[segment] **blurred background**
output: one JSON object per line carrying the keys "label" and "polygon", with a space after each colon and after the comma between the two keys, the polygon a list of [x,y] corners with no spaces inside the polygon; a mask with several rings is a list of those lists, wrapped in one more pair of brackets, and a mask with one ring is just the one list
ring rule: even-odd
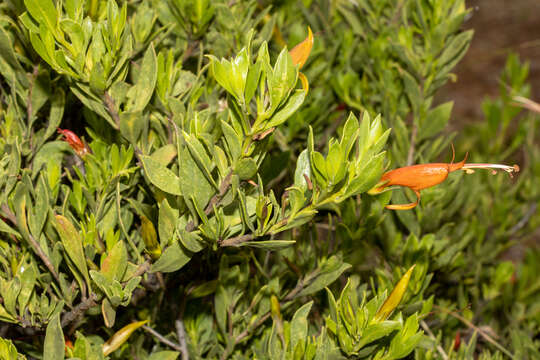
{"label": "blurred background", "polygon": [[499,78],[509,52],[517,53],[522,60],[530,63],[529,81],[531,85],[532,100],[539,102],[540,98],[540,22],[538,16],[540,12],[540,0],[471,0],[466,2],[467,6],[473,10],[464,25],[465,29],[474,29],[475,33],[470,47],[464,58],[458,64],[454,71],[457,76],[457,82],[448,82],[439,92],[439,102],[454,100],[454,105],[452,119],[450,126],[458,128],[465,123],[480,119],[483,117],[481,105],[483,99],[487,96],[497,96],[499,92]]}

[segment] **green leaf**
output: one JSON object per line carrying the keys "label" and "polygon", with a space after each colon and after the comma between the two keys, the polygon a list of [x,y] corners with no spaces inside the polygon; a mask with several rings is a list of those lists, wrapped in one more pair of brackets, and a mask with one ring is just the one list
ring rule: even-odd
{"label": "green leaf", "polygon": [[15,236],[20,237],[20,234],[8,225],[0,218],[0,232],[3,232],[14,235]]}
{"label": "green leaf", "polygon": [[343,263],[338,257],[334,255],[329,258],[326,262],[322,264],[320,269],[319,274],[312,282],[301,291],[300,296],[304,296],[315,293],[331,284],[345,271],[351,267],[351,264]]}
{"label": "green leaf", "polygon": [[[19,72],[25,72],[21,65],[17,59],[17,56],[13,47],[13,43],[10,37],[4,28],[0,28],[0,57],[3,58],[12,70]],[[6,74],[2,74],[5,76],[6,78]]]}
{"label": "green leaf", "polygon": [[261,75],[262,69],[262,63],[258,60],[254,65],[250,66],[249,69],[246,80],[245,91],[245,98],[246,104],[249,104],[259,86],[259,80]]}
{"label": "green leaf", "polygon": [[450,42],[445,48],[441,55],[440,55],[437,60],[440,67],[444,66],[451,61],[462,52],[463,48],[468,46],[472,38],[474,32],[472,30],[468,30],[463,32],[452,38]]}
{"label": "green leaf", "polygon": [[128,98],[130,99],[127,105],[127,109],[132,112],[143,111],[146,106],[151,100],[157,80],[157,61],[153,44],[146,51],[142,61],[142,64],[139,70],[136,84],[128,92]]}
{"label": "green leaf", "polygon": [[186,195],[192,196],[200,208],[204,209],[206,205],[215,191],[214,186],[209,181],[192,156],[187,147],[184,147],[179,156],[179,174],[182,193]]}
{"label": "green leaf", "polygon": [[233,93],[238,101],[245,104],[244,95],[246,81],[248,73],[249,65],[249,56],[245,47],[240,50],[237,56],[231,64],[232,65],[231,70],[228,75],[229,77],[229,82],[234,92]]}
{"label": "green leaf", "polygon": [[40,23],[45,25],[52,33],[56,33],[57,19],[57,12],[52,0],[24,0],[24,3],[27,10],[34,19]]}
{"label": "green leaf", "polygon": [[247,180],[252,178],[257,172],[258,168],[256,162],[251,158],[243,158],[239,160],[238,160],[235,166],[235,173],[239,176],[240,180]]}
{"label": "green leaf", "polygon": [[326,161],[322,155],[322,154],[314,150],[311,154],[311,163],[310,161],[312,172],[315,177],[316,182],[322,187],[326,187],[327,181],[327,165]]}
{"label": "green leaf", "polygon": [[194,135],[190,135],[185,132],[183,132],[185,142],[188,149],[193,159],[197,164],[207,179],[213,186],[217,188],[217,185],[214,180],[211,173],[215,166],[209,156],[203,144]]}
{"label": "green leaf", "polygon": [[56,215],[55,226],[60,237],[65,250],[74,264],[84,277],[87,283],[90,284],[89,276],[86,262],[86,258],[83,249],[83,243],[79,233],[68,219],[61,215]]}
{"label": "green leaf", "polygon": [[17,315],[16,306],[16,301],[21,289],[21,284],[20,277],[16,277],[9,281],[7,281],[2,279],[0,280],[1,290],[2,288],[3,304],[7,312],[11,315],[15,316]]}
{"label": "green leaf", "polygon": [[105,71],[101,62],[95,63],[90,72],[89,81],[89,85],[91,89],[95,92],[99,94],[103,94],[107,87],[107,80],[105,76]]}
{"label": "green leaf", "polygon": [[176,157],[177,153],[176,147],[172,144],[168,144],[161,147],[155,151],[151,154],[151,158],[164,166],[166,166]]}
{"label": "green leaf", "polygon": [[144,129],[148,126],[147,121],[147,116],[143,115],[141,111],[134,111],[132,112],[123,112],[119,114],[120,124],[119,124],[121,134],[132,144],[137,144],[140,136]]}
{"label": "green leaf", "polygon": [[215,292],[219,282],[218,280],[212,280],[204,283],[196,287],[189,293],[189,297],[192,298],[197,298],[204,297],[211,294]]}
{"label": "green leaf", "polygon": [[378,183],[383,172],[384,166],[385,153],[380,153],[380,154],[372,158],[358,171],[358,175],[351,182],[348,186],[345,194],[340,199],[345,199],[356,194],[364,193],[369,190]]}
{"label": "green leaf", "polygon": [[265,241],[250,241],[244,242],[239,246],[246,247],[251,247],[263,249],[268,250],[279,250],[288,247],[292,245],[297,241],[293,240],[267,240]]}
{"label": "green leaf", "polygon": [[368,344],[383,337],[388,335],[392,332],[399,329],[401,325],[399,321],[384,321],[382,322],[368,325],[363,331],[363,335],[357,345],[358,348],[362,348]]}
{"label": "green leaf", "polygon": [[429,111],[425,119],[421,124],[420,129],[421,129],[417,136],[419,140],[428,138],[435,135],[441,131],[445,128],[450,118],[451,113],[453,106],[453,102],[451,101],[442,104]]}
{"label": "green leaf", "polygon": [[294,177],[294,185],[299,188],[303,191],[307,191],[308,185],[306,181],[305,176],[309,179],[311,178],[311,167],[309,159],[309,154],[307,149],[304,149],[298,157]]}
{"label": "green leaf", "polygon": [[56,68],[56,63],[54,59],[50,56],[44,43],[41,39],[38,34],[31,32],[30,35],[30,41],[34,49],[44,61],[48,63],[51,67]]}
{"label": "green leaf", "polygon": [[180,354],[179,352],[171,351],[158,351],[160,352],[155,352],[150,355],[147,359],[148,360],[176,360]]}
{"label": "green leaf", "polygon": [[180,230],[180,235],[179,237],[182,244],[185,248],[191,252],[196,253],[200,251],[206,247],[206,243],[202,240],[200,236],[191,232],[188,232],[184,230]]}
{"label": "green leaf", "polygon": [[35,189],[35,203],[32,210],[32,214],[28,218],[28,225],[31,233],[36,239],[40,237],[41,233],[47,217],[48,213],[49,202],[48,191],[48,187],[45,182],[42,174],[38,179],[38,183]]}
{"label": "green leaf", "polygon": [[268,128],[275,127],[283,123],[298,110],[303,103],[306,95],[306,91],[302,90],[296,90],[283,106],[279,111],[272,116],[266,126]]}
{"label": "green leaf", "polygon": [[340,141],[341,147],[345,154],[345,158],[348,158],[351,150],[359,134],[359,123],[357,119],[352,112],[351,112],[343,128],[342,136]]}
{"label": "green leaf", "polygon": [[121,281],[123,277],[127,267],[127,253],[124,241],[118,240],[109,253],[101,265],[101,273],[110,280],[116,280]]}
{"label": "green leaf", "polygon": [[141,154],[140,158],[144,168],[145,172],[149,179],[151,183],[157,187],[161,190],[174,195],[181,195],[180,179],[170,170],[159,162],[155,160],[148,156],[142,155]]}
{"label": "green leaf", "polygon": [[221,121],[221,127],[225,137],[232,159],[234,160],[239,158],[241,154],[241,138],[236,132],[227,122]]}
{"label": "green leaf", "polygon": [[0,358],[4,360],[25,360],[26,358],[19,354],[18,353],[16,348],[11,341],[6,339],[0,338]]}
{"label": "green leaf", "polygon": [[115,322],[116,315],[116,311],[109,300],[110,299],[104,298],[102,302],[101,310],[105,325],[109,328],[113,327]]}
{"label": "green leaf", "polygon": [[404,70],[402,72],[402,77],[406,94],[408,98],[412,108],[414,114],[418,114],[423,99],[419,84],[416,80],[411,74]]}
{"label": "green leaf", "polygon": [[308,322],[307,317],[310,311],[314,301],[310,301],[299,308],[294,314],[290,324],[290,330],[291,344],[290,348],[295,349],[297,343],[306,339],[308,335]]}
{"label": "green leaf", "polygon": [[150,272],[173,272],[178,270],[190,261],[191,256],[185,253],[178,242],[174,242],[174,243],[164,250],[161,256],[151,267]]}
{"label": "green leaf", "polygon": [[[281,105],[282,101],[286,98],[296,82],[297,70],[287,49],[283,49],[280,53],[277,59],[273,70],[273,74],[269,77],[269,81],[268,83],[269,87],[271,108],[269,113],[273,113]],[[305,97],[305,92],[301,90],[304,94]]]}
{"label": "green leaf", "polygon": [[159,208],[158,227],[160,244],[162,248],[173,242],[173,238],[179,213],[177,209],[173,209],[169,204],[166,198],[162,202]]}
{"label": "green leaf", "polygon": [[207,55],[211,60],[210,68],[215,79],[224,89],[232,95],[236,96],[232,85],[229,80],[231,76],[232,72],[232,66],[230,62],[224,59],[220,61],[216,57],[212,55]]}
{"label": "green leaf", "polygon": [[60,26],[63,31],[68,35],[71,41],[71,45],[73,46],[75,52],[76,53],[72,55],[76,58],[80,55],[80,53],[84,51],[84,44],[85,42],[83,30],[80,24],[75,21],[71,19],[62,19],[60,22]]}
{"label": "green leaf", "polygon": [[33,292],[34,286],[36,282],[38,274],[37,268],[34,266],[29,266],[23,269],[21,276],[20,274],[21,288],[17,300],[18,300],[19,310],[21,312],[21,316],[24,316],[24,312],[26,311],[28,302]]}
{"label": "green leaf", "polygon": [[64,346],[65,348],[64,339],[64,335],[61,327],[60,320],[60,315],[58,314],[52,318],[47,326],[45,336],[43,356],[43,360],[64,360]]}

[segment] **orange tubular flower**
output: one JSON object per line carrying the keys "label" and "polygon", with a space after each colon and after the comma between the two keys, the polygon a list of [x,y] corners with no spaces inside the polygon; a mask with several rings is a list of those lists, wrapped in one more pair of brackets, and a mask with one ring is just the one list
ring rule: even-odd
{"label": "orange tubular flower", "polygon": [[64,139],[77,154],[79,157],[83,158],[86,154],[90,152],[89,148],[86,145],[76,134],[71,131],[66,129],[62,129],[58,128],[57,131],[64,136]]}
{"label": "orange tubular flower", "polygon": [[475,169],[488,169],[495,173],[499,170],[506,171],[511,177],[514,172],[519,172],[519,165],[510,166],[498,164],[474,163],[466,164],[467,154],[462,161],[457,163],[453,163],[454,155],[451,163],[434,163],[413,165],[395,169],[387,172],[383,174],[378,184],[367,193],[377,194],[387,190],[391,186],[400,186],[407,187],[414,191],[417,197],[416,202],[405,204],[399,204],[387,205],[386,208],[392,210],[406,210],[411,209],[417,206],[420,200],[420,190],[422,190],[442,183],[447,178],[449,173],[458,170],[463,170],[469,173],[473,173]]}

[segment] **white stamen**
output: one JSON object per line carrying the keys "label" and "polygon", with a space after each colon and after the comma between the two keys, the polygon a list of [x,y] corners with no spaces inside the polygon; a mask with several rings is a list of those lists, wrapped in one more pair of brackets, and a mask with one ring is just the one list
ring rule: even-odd
{"label": "white stamen", "polygon": [[502,170],[508,173],[512,178],[514,172],[519,172],[520,170],[519,166],[515,165],[511,166],[499,164],[479,163],[469,163],[471,164],[466,164],[460,169],[466,171],[467,174],[471,174],[475,171],[472,169],[482,169],[491,170],[494,175],[498,172],[495,170]]}

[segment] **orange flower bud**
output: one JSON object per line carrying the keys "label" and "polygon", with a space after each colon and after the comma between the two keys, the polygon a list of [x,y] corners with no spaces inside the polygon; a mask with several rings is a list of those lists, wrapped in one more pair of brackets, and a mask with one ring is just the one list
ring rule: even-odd
{"label": "orange flower bud", "polygon": [[79,157],[83,158],[86,154],[90,152],[89,148],[86,145],[76,134],[71,131],[66,129],[62,129],[58,128],[57,131],[64,136],[64,139],[77,154]]}
{"label": "orange flower bud", "polygon": [[477,169],[488,169],[495,173],[499,170],[506,171],[511,177],[514,172],[519,172],[519,166],[515,165],[511,166],[498,164],[470,163],[470,164],[465,163],[467,156],[459,163],[453,163],[454,155],[451,163],[434,163],[413,165],[395,169],[387,172],[383,174],[378,184],[367,193],[377,194],[387,190],[391,186],[400,186],[407,187],[414,191],[417,197],[417,201],[409,204],[395,204],[386,206],[387,209],[396,210],[406,210],[416,207],[420,200],[420,193],[419,191],[442,183],[447,178],[449,173],[458,170],[464,170],[468,174],[472,173]]}
{"label": "orange flower bud", "polygon": [[461,338],[460,333],[461,332],[457,331],[454,340],[453,345],[453,349],[454,351],[458,351],[461,344]]}

